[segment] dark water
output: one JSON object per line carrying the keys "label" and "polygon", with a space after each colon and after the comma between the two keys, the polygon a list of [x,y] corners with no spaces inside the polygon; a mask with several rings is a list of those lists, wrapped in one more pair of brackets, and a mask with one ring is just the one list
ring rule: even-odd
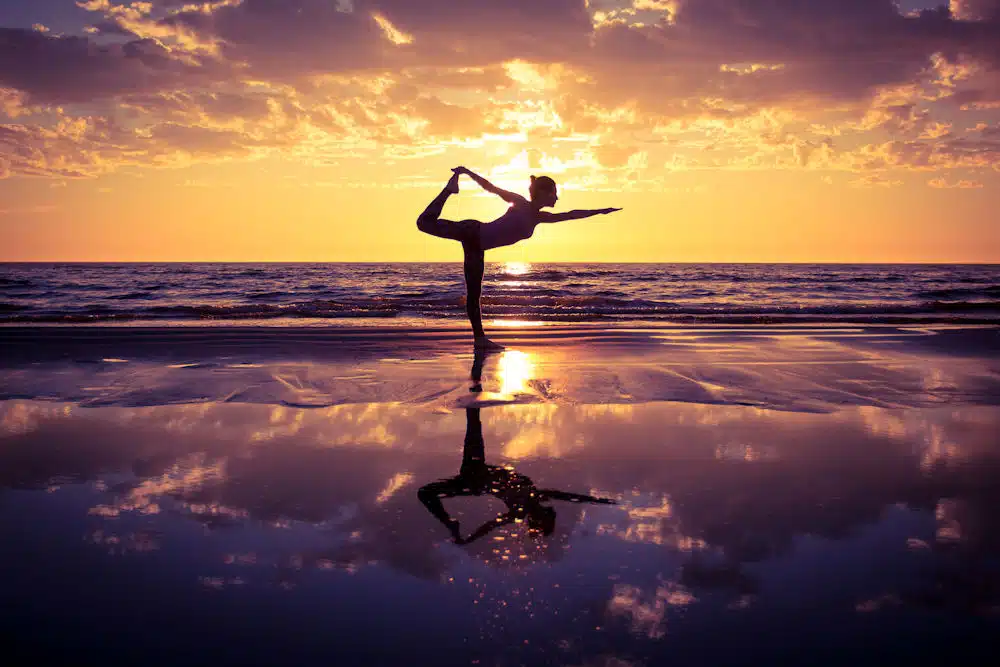
{"label": "dark water", "polygon": [[[1000,265],[815,265],[509,264],[488,265],[483,309],[487,317],[560,321],[601,320],[638,320],[716,322],[838,320],[869,322],[1000,322]],[[282,320],[347,321],[365,318],[432,320],[464,318],[464,287],[459,264],[0,264],[0,322],[154,322]]]}
{"label": "dark water", "polygon": [[[0,402],[0,555],[5,566],[0,608],[7,664],[141,665],[589,665],[980,664],[993,651],[1000,624],[1000,461],[996,447],[997,407],[902,410],[854,408],[827,415],[790,414],[742,407],[683,404],[632,406],[519,406],[439,414],[393,405],[355,405],[308,411],[269,406],[209,405],[84,409],[67,403]],[[452,489],[443,501],[448,517],[434,517],[425,490]]]}

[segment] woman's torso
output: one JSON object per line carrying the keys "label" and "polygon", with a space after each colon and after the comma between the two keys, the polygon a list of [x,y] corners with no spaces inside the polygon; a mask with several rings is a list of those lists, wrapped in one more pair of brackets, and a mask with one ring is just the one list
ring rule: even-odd
{"label": "woman's torso", "polygon": [[513,204],[502,216],[491,222],[482,224],[480,231],[480,246],[484,250],[510,245],[531,237],[537,224],[537,217],[536,212],[528,202]]}

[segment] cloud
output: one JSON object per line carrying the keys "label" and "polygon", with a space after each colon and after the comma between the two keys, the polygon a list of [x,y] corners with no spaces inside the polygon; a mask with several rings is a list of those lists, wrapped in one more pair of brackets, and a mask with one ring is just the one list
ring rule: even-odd
{"label": "cloud", "polygon": [[1000,2],[997,0],[950,0],[950,13],[956,18],[963,20],[982,21],[1000,16]]}
{"label": "cloud", "polygon": [[269,98],[265,104],[267,112],[257,108],[255,117],[245,111],[248,104],[212,95],[186,96],[175,94],[132,98],[118,116],[74,116],[61,111],[47,112],[56,118],[48,124],[0,124],[0,161],[7,175],[42,176],[64,178],[94,177],[124,167],[179,167],[198,162],[254,157],[277,151],[289,150],[306,140],[305,120],[291,101]]}
{"label": "cloud", "polygon": [[907,83],[918,77],[937,52],[981,52],[997,32],[985,27],[962,26],[939,13],[926,12],[914,17],[901,16],[892,0],[865,0],[798,2],[794,0],[688,0],[680,5],[673,23],[641,24],[619,23],[598,28],[588,67],[594,79],[580,91],[604,99],[632,97],[649,110],[693,109],[692,99],[723,98],[733,106],[744,104],[757,108],[775,103],[788,106],[861,102],[871,99],[880,87]]}
{"label": "cloud", "polygon": [[976,181],[963,179],[958,181],[950,182],[943,178],[938,178],[928,181],[928,185],[933,188],[940,189],[979,189],[984,187],[983,183]]}
{"label": "cloud", "polygon": [[[999,157],[986,136],[970,138],[960,112],[1000,110],[1000,21],[989,20],[1000,1],[953,1],[950,7],[901,14],[893,0],[505,0],[188,0],[87,0],[76,3],[96,20],[88,36],[9,28],[0,29],[0,110],[11,120],[0,148],[8,173],[67,176],[100,174],[119,165],[163,165],[282,152],[321,163],[362,146],[388,156],[425,155],[447,145],[486,146],[498,132],[544,154],[555,155],[554,141],[583,142],[589,171],[617,171],[632,182],[651,165],[671,164],[673,168],[778,168],[841,169],[863,172],[898,169],[993,168]],[[67,134],[75,118],[88,131]]]}
{"label": "cloud", "polygon": [[897,187],[903,184],[901,180],[889,179],[878,174],[866,174],[849,182],[849,186],[865,188],[878,187],[888,188]]}
{"label": "cloud", "polygon": [[602,144],[594,147],[594,153],[597,160],[602,166],[610,168],[618,168],[625,167],[635,152],[631,147],[614,144]]}
{"label": "cloud", "polygon": [[412,107],[416,117],[426,121],[428,134],[434,137],[460,137],[475,136],[483,132],[497,129],[496,121],[489,118],[489,110],[475,107],[468,107],[445,103],[435,97],[421,97],[414,101]]}
{"label": "cloud", "polygon": [[152,39],[140,39],[121,43],[99,44],[87,37],[53,35],[33,30],[0,28],[0,85],[21,91],[33,102],[55,104],[93,101],[136,91],[147,91],[196,86],[203,83],[206,73],[205,69],[177,59],[162,44]]}

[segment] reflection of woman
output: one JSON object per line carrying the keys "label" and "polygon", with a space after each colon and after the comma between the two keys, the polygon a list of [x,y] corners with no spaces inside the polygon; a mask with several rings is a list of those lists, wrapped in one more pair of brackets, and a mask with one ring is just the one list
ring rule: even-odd
{"label": "reflection of woman", "polygon": [[[530,200],[518,194],[501,189],[464,167],[457,167],[444,189],[427,207],[417,220],[418,229],[430,235],[460,241],[464,251],[464,269],[467,293],[466,308],[475,337],[475,347],[488,350],[502,348],[487,338],[483,329],[480,307],[480,298],[485,266],[484,255],[486,250],[513,244],[532,236],[537,224],[573,220],[611,213],[622,209],[606,208],[594,210],[577,210],[560,213],[545,212],[540,209],[554,206],[558,200],[556,183],[549,177],[531,177]],[[475,220],[452,221],[441,219],[442,210],[449,196],[459,192],[458,182],[461,175],[467,175],[487,191],[497,195],[510,204],[508,210],[496,220],[486,223]]]}
{"label": "reflection of woman", "polygon": [[[537,489],[531,479],[510,468],[486,465],[479,408],[466,408],[467,427],[460,473],[454,477],[425,485],[418,491],[418,497],[431,513],[447,527],[458,544],[471,543],[498,527],[523,520],[530,530],[546,535],[551,535],[555,528],[556,511],[543,503],[553,500],[560,500],[579,503],[615,504],[613,500],[548,489]],[[494,495],[506,504],[508,510],[480,527],[466,538],[461,537],[458,521],[451,518],[443,506],[442,499],[460,496],[481,496],[485,494]]]}

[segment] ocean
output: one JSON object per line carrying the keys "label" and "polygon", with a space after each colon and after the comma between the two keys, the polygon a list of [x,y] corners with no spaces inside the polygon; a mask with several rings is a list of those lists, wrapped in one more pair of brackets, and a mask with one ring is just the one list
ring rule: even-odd
{"label": "ocean", "polygon": [[[634,264],[503,263],[487,265],[483,302],[485,319],[556,322],[761,323],[840,322],[905,324],[920,323],[995,323],[1000,321],[1000,265],[674,264]],[[0,324],[61,323],[197,324],[234,323],[356,324],[365,320],[412,325],[465,318],[462,266],[452,263],[331,263],[317,264],[259,263],[11,264],[0,264]]]}

